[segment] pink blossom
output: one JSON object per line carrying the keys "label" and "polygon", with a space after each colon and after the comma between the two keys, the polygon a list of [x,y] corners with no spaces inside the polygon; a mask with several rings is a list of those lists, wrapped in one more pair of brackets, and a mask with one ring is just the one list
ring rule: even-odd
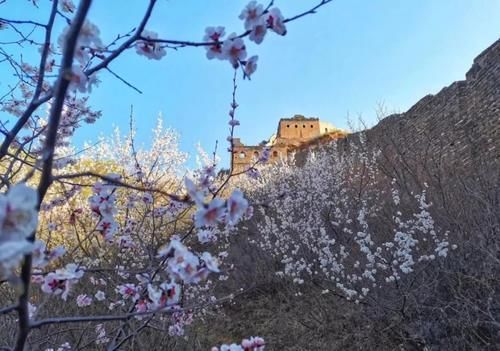
{"label": "pink blossom", "polygon": [[153,198],[152,194],[148,192],[144,192],[142,196],[142,201],[146,204],[152,204],[154,199]]}
{"label": "pink blossom", "polygon": [[91,305],[92,301],[92,298],[91,298],[85,294],[81,294],[77,296],[76,302],[78,307],[85,307]]}
{"label": "pink blossom", "polygon": [[160,43],[152,41],[153,40],[158,39],[158,34],[152,31],[144,30],[141,35],[141,39],[137,41],[136,46],[136,51],[139,55],[143,55],[150,59],[160,60],[164,56],[166,55],[166,50],[162,47]]}
{"label": "pink blossom", "polygon": [[175,250],[173,258],[169,259],[168,263],[167,268],[170,274],[176,278],[181,280],[187,283],[195,283],[201,280],[198,276],[199,265],[200,263],[198,257],[186,249],[181,250]]}
{"label": "pink blossom", "polygon": [[100,232],[103,237],[106,241],[111,242],[114,235],[118,228],[118,224],[117,223],[113,218],[107,217],[103,217],[99,222],[96,228],[96,230]]}
{"label": "pink blossom", "polygon": [[[91,52],[102,50],[103,46],[102,42],[99,36],[100,32],[97,26],[86,19],[80,30],[79,36],[77,42],[75,54],[75,59],[79,61],[83,65],[87,64],[87,63],[91,57]],[[58,43],[61,48],[64,48],[65,43],[69,30],[69,25],[58,38]]]}
{"label": "pink blossom", "polygon": [[263,41],[267,32],[267,23],[264,17],[261,17],[258,22],[254,25],[250,32],[249,39],[257,44],[261,44]]}
{"label": "pink blossom", "polygon": [[225,33],[225,28],[220,26],[216,27],[207,27],[205,30],[205,36],[203,37],[203,41],[208,42],[213,42],[216,44],[206,46],[207,53],[206,54],[208,59],[212,59],[215,58],[220,59],[224,59],[224,55],[222,53],[222,44],[221,40]]}
{"label": "pink blossom", "polygon": [[136,245],[133,240],[131,236],[128,235],[118,236],[117,239],[118,245],[122,248],[129,249],[135,247]]}
{"label": "pink blossom", "polygon": [[191,200],[193,201],[199,206],[203,205],[203,203],[204,197],[203,192],[200,191],[192,180],[186,177],[184,180],[185,182],[185,186],[188,194]]}
{"label": "pink blossom", "polygon": [[264,12],[264,8],[262,4],[258,4],[256,0],[251,0],[247,5],[240,14],[239,18],[244,20],[244,25],[246,30],[252,30],[259,21],[261,17]]}
{"label": "pink blossom", "polygon": [[250,78],[252,74],[256,71],[257,67],[258,56],[251,56],[246,62],[244,67],[244,71],[245,77],[246,77]]}
{"label": "pink blossom", "polygon": [[33,256],[33,266],[35,267],[42,268],[46,266],[49,262],[62,256],[65,252],[64,247],[60,246],[57,247],[52,250],[48,250],[44,241],[38,240],[34,241]]}
{"label": "pink blossom", "polygon": [[[174,235],[171,239],[170,243],[159,250],[158,253],[157,257],[161,258],[170,257],[174,255],[175,251],[187,251],[187,248],[182,243],[177,235]],[[135,277],[139,280],[137,276]]]}
{"label": "pink blossom", "polygon": [[79,266],[73,263],[68,263],[65,268],[60,269],[56,270],[56,272],[61,279],[77,280],[82,278],[84,274],[84,270],[83,272],[84,267]]}
{"label": "pink blossom", "polygon": [[217,259],[212,256],[209,252],[204,252],[201,256],[201,258],[205,264],[207,269],[212,272],[218,273],[220,271],[218,267],[218,263]]}
{"label": "pink blossom", "polygon": [[205,35],[203,39],[203,40],[207,42],[211,41],[215,42],[219,42],[225,34],[225,28],[221,26],[216,26],[218,27],[207,27],[205,30]]}
{"label": "pink blossom", "polygon": [[259,337],[251,337],[248,339],[243,339],[241,345],[244,349],[245,350],[259,351],[263,351],[265,346],[265,342],[263,338]]}
{"label": "pink blossom", "polygon": [[78,45],[83,46],[92,47],[97,49],[103,47],[102,42],[99,36],[100,32],[99,28],[94,24],[88,20],[86,20],[81,28],[78,39]]}
{"label": "pink blossom", "polygon": [[212,347],[211,351],[264,351],[265,347],[265,342],[263,338],[259,337],[251,337],[248,339],[243,339],[240,345],[234,343],[229,345],[225,344],[221,345],[220,349],[216,347]]}
{"label": "pink blossom", "polygon": [[0,194],[0,277],[6,277],[12,275],[14,269],[18,266],[24,255],[29,253],[37,247],[26,239],[33,233],[37,226],[38,218],[37,208],[38,196],[36,191],[22,183],[11,186],[6,194]]}
{"label": "pink blossom", "polygon": [[136,305],[136,312],[143,313],[141,312],[146,312],[148,308],[146,301],[147,300],[139,300]]}
{"label": "pink blossom", "polygon": [[93,74],[89,77],[87,76],[79,65],[74,65],[70,77],[70,82],[69,89],[75,91],[79,91],[82,93],[90,93],[92,89],[92,85],[99,83],[96,78],[95,74]]}
{"label": "pink blossom", "polygon": [[71,281],[68,280],[61,277],[56,273],[50,272],[52,273],[47,274],[41,287],[42,291],[48,294],[55,295],[61,295],[62,299],[65,300],[67,299],[71,286]]}
{"label": "pink blossom", "polygon": [[244,60],[247,55],[245,44],[242,38],[237,37],[236,34],[231,34],[228,39],[223,42],[222,49],[222,53],[225,59],[228,59],[234,68],[236,68],[239,66],[239,62]]}
{"label": "pink blossom", "polygon": [[152,303],[152,309],[157,309],[173,305],[178,303],[180,298],[180,286],[174,282],[164,282],[157,287],[150,284],[148,286],[148,296]]}
{"label": "pink blossom", "polygon": [[197,228],[205,227],[205,226],[209,227],[214,226],[221,220],[223,216],[225,211],[224,206],[224,201],[218,198],[214,198],[208,205],[204,205],[199,208],[195,214],[195,224]]}
{"label": "pink blossom", "polygon": [[280,35],[285,35],[287,31],[286,32],[286,27],[284,23],[284,18],[281,13],[281,12],[277,7],[270,9],[265,15],[266,22],[269,28],[270,28],[275,32]]}
{"label": "pink blossom", "polygon": [[128,284],[119,285],[117,286],[116,291],[121,295],[123,299],[127,299],[130,298],[133,302],[137,301],[140,297],[139,290],[140,288],[135,285],[131,283],[126,283]]}
{"label": "pink blossom", "polygon": [[33,249],[33,244],[26,240],[11,240],[13,241],[0,242],[0,278],[5,277],[12,275],[14,270],[19,264],[23,258],[25,254],[29,254]]}
{"label": "pink blossom", "polygon": [[235,189],[227,201],[227,208],[226,219],[228,224],[233,225],[237,224],[238,222],[245,213],[248,207],[248,201],[244,197],[242,192],[238,189]]}
{"label": "pink blossom", "polygon": [[176,323],[170,326],[169,325],[168,332],[170,336],[183,336],[185,332],[184,327],[181,325]]}
{"label": "pink blossom", "polygon": [[37,208],[38,194],[34,189],[27,186],[23,183],[20,183],[11,187],[7,193],[0,195],[0,242],[11,240],[19,240],[28,237],[36,228],[38,220]]}

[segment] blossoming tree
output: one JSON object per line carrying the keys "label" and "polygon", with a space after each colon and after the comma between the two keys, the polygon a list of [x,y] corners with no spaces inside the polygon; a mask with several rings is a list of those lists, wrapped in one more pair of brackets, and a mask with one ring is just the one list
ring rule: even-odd
{"label": "blossoming tree", "polygon": [[[17,81],[0,99],[0,107],[5,114],[0,129],[4,137],[0,149],[2,171],[0,203],[0,276],[5,298],[0,313],[4,317],[15,315],[15,331],[5,340],[7,349],[56,348],[63,350],[84,348],[86,343],[104,345],[109,350],[118,350],[148,328],[164,328],[172,335],[182,335],[184,325],[191,323],[194,314],[199,308],[218,301],[204,299],[202,293],[211,287],[209,275],[221,273],[220,265],[225,253],[210,252],[194,242],[193,237],[205,245],[217,239],[218,233],[226,233],[244,217],[251,215],[251,207],[241,191],[235,190],[226,198],[219,197],[232,175],[222,182],[216,180],[216,163],[212,162],[183,180],[173,170],[183,158],[179,152],[164,155],[166,147],[176,146],[171,133],[159,133],[151,150],[142,154],[136,148],[132,137],[121,145],[121,163],[108,154],[97,167],[88,164],[71,149],[71,138],[81,125],[94,123],[102,114],[88,105],[88,96],[99,82],[100,73],[107,70],[129,87],[134,87],[110,68],[115,60],[124,58],[132,51],[150,60],[160,60],[170,51],[186,47],[204,47],[207,58],[227,61],[235,72],[229,123],[229,151],[233,150],[233,129],[240,124],[235,117],[237,106],[235,95],[238,72],[244,78],[250,78],[256,72],[258,56],[248,56],[245,40],[261,44],[269,34],[286,35],[288,23],[314,12],[332,0],[321,0],[310,9],[291,17],[285,17],[272,1],[265,5],[252,1],[242,10],[243,32],[226,35],[225,27],[208,27],[202,41],[169,40],[147,26],[158,0],[145,1],[144,15],[135,29],[108,43],[101,41],[99,26],[86,16],[93,1],[52,0],[48,1],[32,1],[33,6],[47,6],[49,15],[45,22],[26,19],[0,17],[0,30],[11,33],[17,39],[0,45],[0,62],[11,67]],[[69,340],[60,340],[57,325],[90,322],[94,327],[79,330],[80,335]],[[262,350],[265,344],[263,338],[251,337],[238,344],[222,345],[220,350]],[[39,48],[39,59],[36,64],[19,60],[11,53],[13,46]],[[108,313],[84,312],[99,304],[108,305]],[[51,307],[67,304],[56,315],[50,315]],[[56,23],[67,23],[62,33],[55,33]],[[42,42],[32,39],[33,33],[41,34]],[[40,113],[44,109],[49,110],[46,118]]]}
{"label": "blossoming tree", "polygon": [[381,172],[379,165],[380,152],[369,148],[362,133],[357,140],[354,136],[348,152],[336,145],[309,154],[301,167],[286,162],[279,167],[263,169],[257,181],[239,181],[239,185],[247,190],[256,203],[264,202],[265,206],[258,206],[258,218],[252,222],[259,235],[253,239],[254,243],[278,261],[282,267],[276,274],[290,279],[299,286],[308,281],[320,282],[326,294],[332,292],[345,299],[357,303],[363,302],[371,290],[401,285],[407,276],[416,271],[418,267],[448,255],[448,251],[457,247],[449,244],[448,233],[437,227],[429,209],[432,205],[428,202],[426,187],[421,193],[403,194],[403,186]]}

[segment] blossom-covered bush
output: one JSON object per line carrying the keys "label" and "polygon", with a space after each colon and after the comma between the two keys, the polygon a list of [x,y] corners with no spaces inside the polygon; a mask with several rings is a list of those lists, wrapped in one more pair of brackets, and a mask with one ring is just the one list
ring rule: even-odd
{"label": "blossom-covered bush", "polygon": [[[255,229],[259,234],[254,243],[280,261],[282,268],[275,274],[289,277],[298,285],[309,279],[320,280],[326,291],[333,290],[351,300],[358,302],[366,298],[370,290],[384,287],[388,284],[396,284],[404,276],[415,271],[423,263],[447,256],[450,246],[447,233],[438,228],[428,210],[431,205],[428,201],[425,190],[412,196],[413,207],[402,206],[400,189],[394,180],[388,179],[379,171],[378,162],[379,152],[367,150],[362,136],[359,144],[353,144],[348,152],[343,152],[335,147],[310,153],[304,164],[298,167],[289,163],[261,170],[259,178],[248,183],[245,189],[250,190],[255,201],[265,201],[267,205],[258,207],[259,220]],[[380,218],[385,218],[385,223],[381,226]]]}

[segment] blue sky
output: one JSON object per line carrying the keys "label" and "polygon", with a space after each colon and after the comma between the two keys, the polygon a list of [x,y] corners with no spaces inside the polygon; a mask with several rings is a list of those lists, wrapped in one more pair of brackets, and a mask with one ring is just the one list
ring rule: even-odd
{"label": "blue sky", "polygon": [[[287,36],[268,35],[260,46],[247,42],[249,55],[259,54],[259,66],[252,81],[240,81],[237,96],[240,107],[236,114],[241,123],[236,133],[246,144],[253,144],[269,137],[275,130],[279,119],[297,114],[318,117],[346,129],[348,115],[354,118],[360,115],[370,124],[374,124],[376,104],[383,103],[390,109],[404,111],[428,93],[436,93],[443,87],[463,78],[474,57],[500,37],[500,0],[338,0],[322,8],[318,13],[289,24]],[[149,61],[132,50],[112,64],[112,69],[126,78],[144,92],[142,96],[107,74],[100,75],[102,82],[91,97],[92,106],[103,111],[103,117],[94,126],[83,128],[75,137],[76,146],[97,138],[96,131],[108,135],[116,125],[126,130],[131,104],[136,112],[139,141],[147,143],[158,113],[162,112],[166,125],[180,131],[182,149],[192,153],[198,140],[205,149],[212,149],[216,139],[226,146],[228,112],[232,86],[232,70],[228,62],[206,60],[203,48],[187,48],[169,52],[162,61]],[[201,40],[207,25],[224,25],[228,33],[242,31],[243,25],[238,16],[247,1],[231,0],[160,0],[148,28],[169,39]],[[148,1],[94,1],[89,18],[98,25],[105,41],[129,30],[139,21]],[[9,0],[0,11],[0,17],[20,18],[33,10],[25,0]],[[275,0],[286,18],[316,4],[319,0]],[[49,0],[40,0],[41,5]]]}

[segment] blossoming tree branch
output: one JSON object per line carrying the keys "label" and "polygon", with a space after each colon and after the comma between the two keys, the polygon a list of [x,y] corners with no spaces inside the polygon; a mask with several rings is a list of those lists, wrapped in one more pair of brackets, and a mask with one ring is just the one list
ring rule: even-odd
{"label": "blossoming tree branch", "polygon": [[[321,0],[311,8],[286,18],[272,0],[266,5],[251,1],[238,16],[244,22],[242,31],[227,35],[224,26],[208,27],[200,42],[165,38],[149,28],[149,20],[158,0],[145,1],[144,14],[134,30],[119,35],[109,44],[101,40],[98,24],[86,17],[93,1],[52,0],[48,1],[32,1],[33,6],[48,7],[46,22],[10,17],[0,10],[0,33],[7,33],[17,39],[0,42],[0,63],[9,67],[17,82],[0,95],[0,108],[7,116],[1,120],[0,131],[4,137],[0,147],[1,173],[0,218],[0,276],[6,303],[0,310],[4,317],[15,315],[16,330],[5,349],[24,350],[43,345],[64,350],[83,348],[85,329],[75,343],[59,339],[57,331],[50,326],[86,322],[92,323],[91,344],[104,345],[109,350],[117,350],[147,328],[163,328],[172,336],[183,335],[185,327],[206,307],[234,297],[215,297],[207,293],[216,283],[209,279],[211,275],[225,276],[221,266],[227,254],[223,251],[215,252],[212,244],[219,236],[228,235],[241,219],[252,216],[252,209],[241,190],[235,189],[225,197],[220,197],[233,173],[223,183],[216,179],[216,158],[206,157],[203,167],[180,180],[175,170],[185,156],[177,150],[176,135],[158,125],[152,149],[147,152],[136,149],[132,127],[129,137],[108,148],[101,145],[96,157],[94,150],[84,155],[90,159],[94,156],[99,167],[85,164],[71,145],[71,139],[81,125],[95,123],[102,114],[88,105],[88,97],[99,82],[99,73],[107,71],[132,89],[139,90],[112,70],[113,62],[134,53],[151,60],[165,59],[169,51],[187,47],[200,47],[209,59],[227,61],[235,72],[229,122],[228,150],[232,152],[234,129],[239,123],[235,116],[238,105],[235,96],[238,78],[251,78],[257,68],[258,56],[247,54],[246,40],[261,44],[268,35],[286,35],[288,23],[317,11],[332,0]],[[262,350],[266,344],[261,337],[252,337],[237,343],[219,346],[221,350]],[[12,53],[35,47],[39,52],[39,63],[27,62]],[[49,315],[50,307],[65,303],[70,314]],[[106,307],[108,313],[88,313],[94,305]],[[58,22],[68,24],[60,34],[54,31]],[[266,152],[255,164],[265,162],[270,153]],[[34,33],[40,34],[44,39],[38,43]]]}

